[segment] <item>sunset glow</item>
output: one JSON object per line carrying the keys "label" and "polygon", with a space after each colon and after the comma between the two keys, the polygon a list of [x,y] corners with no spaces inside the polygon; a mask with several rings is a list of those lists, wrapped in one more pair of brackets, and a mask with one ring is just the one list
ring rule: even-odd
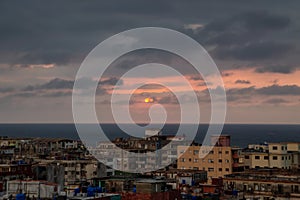
{"label": "sunset glow", "polygon": [[153,103],[154,101],[154,99],[150,97],[146,98],[144,100],[145,103]]}

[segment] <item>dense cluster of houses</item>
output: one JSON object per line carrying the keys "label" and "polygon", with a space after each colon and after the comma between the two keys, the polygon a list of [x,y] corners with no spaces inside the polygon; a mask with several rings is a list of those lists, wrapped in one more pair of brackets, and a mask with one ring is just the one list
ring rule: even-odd
{"label": "dense cluster of houses", "polygon": [[[203,146],[192,141],[187,141],[184,136],[163,135],[160,131],[151,130],[150,135],[146,133],[144,138],[117,138],[111,142],[100,142],[94,147],[85,147],[80,141],[67,139],[35,138],[16,138],[0,137],[0,195],[4,199],[15,198],[19,193],[26,194],[28,198],[36,198],[45,199],[56,198],[83,199],[92,197],[97,199],[201,199],[238,198],[242,199],[261,198],[270,199],[278,197],[287,197],[300,198],[300,142],[289,142],[254,144],[249,144],[247,148],[231,147],[230,142],[230,136],[226,135],[211,137],[212,146]],[[152,152],[151,156],[142,157],[130,155],[133,153],[146,153]],[[200,158],[200,153],[205,153],[206,157]],[[160,154],[153,153],[160,149]]]}

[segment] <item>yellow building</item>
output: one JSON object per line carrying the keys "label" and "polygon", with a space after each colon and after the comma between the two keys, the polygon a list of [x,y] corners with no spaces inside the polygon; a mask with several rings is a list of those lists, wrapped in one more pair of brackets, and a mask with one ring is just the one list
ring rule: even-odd
{"label": "yellow building", "polygon": [[294,142],[280,142],[276,143],[272,143],[261,145],[248,145],[248,149],[246,149],[242,152],[242,156],[245,169],[262,168],[268,168],[291,169],[298,169],[300,166],[300,143]]}
{"label": "yellow building", "polygon": [[274,168],[291,169],[292,167],[292,158],[293,154],[292,153],[288,151],[287,147],[288,147],[287,143],[269,143],[269,155],[270,159],[269,160],[270,164],[270,168]]}
{"label": "yellow building", "polygon": [[[207,171],[208,181],[209,183],[211,180],[211,178],[215,178],[222,177],[227,174],[232,174],[232,150],[230,146],[214,146],[203,159],[199,158],[199,153],[206,153],[204,152],[199,152],[201,147],[202,146],[189,146],[191,147],[183,146],[178,146],[178,154],[179,158],[177,162],[177,169],[186,169],[203,170]],[[212,147],[206,147],[209,149]]]}
{"label": "yellow building", "polygon": [[259,152],[252,151],[248,152],[244,152],[244,161],[245,169],[260,168],[268,168],[269,166],[269,154],[266,152]]}

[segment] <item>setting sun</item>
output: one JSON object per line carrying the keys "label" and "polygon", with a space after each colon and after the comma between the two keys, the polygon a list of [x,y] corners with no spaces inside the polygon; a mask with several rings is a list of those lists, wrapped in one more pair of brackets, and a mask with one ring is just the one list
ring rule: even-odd
{"label": "setting sun", "polygon": [[145,98],[144,101],[146,103],[152,103],[154,101],[153,98],[147,97],[149,98]]}

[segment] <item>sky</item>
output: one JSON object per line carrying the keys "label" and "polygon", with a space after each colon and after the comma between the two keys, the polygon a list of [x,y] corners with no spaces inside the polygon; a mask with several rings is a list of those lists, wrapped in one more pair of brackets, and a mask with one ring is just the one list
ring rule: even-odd
{"label": "sky", "polygon": [[[3,0],[0,5],[0,123],[72,123],[72,90],[76,74],[82,62],[91,50],[101,42],[111,36],[129,29],[141,27],[162,27],[172,29],[186,34],[198,42],[206,49],[217,65],[222,75],[227,97],[227,110],[226,123],[300,124],[300,66],[299,62],[300,48],[300,24],[299,1],[281,1],[275,0],[255,1],[201,1],[197,0],[185,1],[174,0],[170,1],[148,1],[140,0],[118,1],[113,0],[107,1],[25,1]],[[207,87],[217,90],[212,83],[206,83],[186,61],[171,53],[149,49],[129,53],[119,58],[111,64],[99,82],[96,98],[97,115],[100,122],[114,122],[110,110],[110,96],[115,89],[121,95],[129,92],[126,88],[140,81],[150,84],[138,88],[132,95],[129,106],[132,118],[137,122],[149,122],[149,109],[155,104],[161,104],[167,112],[167,122],[176,123],[180,121],[180,111],[178,101],[172,92],[162,84],[171,83],[175,90],[184,93],[186,89],[176,76],[156,77],[149,80],[145,77],[119,78],[127,71],[137,65],[152,62],[166,64],[181,72],[189,81],[197,95],[198,102],[190,102],[187,96],[181,96],[190,109],[200,106],[202,124],[210,120],[210,102]],[[161,116],[160,110],[153,115]],[[145,98],[150,98],[151,102],[145,102]],[[122,87],[116,86],[118,80]]]}

